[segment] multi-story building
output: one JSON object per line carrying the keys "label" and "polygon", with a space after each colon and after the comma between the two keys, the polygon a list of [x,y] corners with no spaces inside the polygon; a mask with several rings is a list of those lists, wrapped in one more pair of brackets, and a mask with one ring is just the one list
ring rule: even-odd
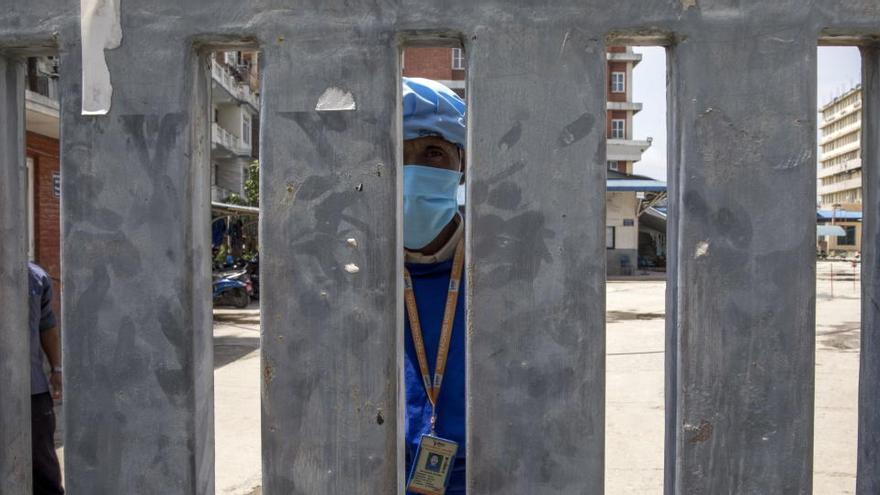
{"label": "multi-story building", "polygon": [[819,182],[818,187],[819,205],[829,208],[836,204],[845,209],[860,209],[862,200],[861,177],[861,161],[860,148],[862,113],[862,89],[859,85],[826,103],[821,109],[820,167],[818,173]]}
{"label": "multi-story building", "polygon": [[[638,218],[650,210],[648,206],[661,199],[665,192],[665,183],[633,174],[634,165],[651,145],[651,139],[639,140],[634,138],[633,116],[642,109],[642,104],[633,102],[632,91],[633,69],[642,60],[642,55],[635,53],[628,47],[609,47],[607,55],[608,86],[607,91],[607,154],[608,179],[606,230],[607,266],[609,275],[636,273],[640,258],[665,267],[665,215],[655,212],[657,217],[650,228],[641,226]],[[466,62],[462,50],[455,48],[418,48],[406,48],[402,60],[402,75],[409,77],[422,77],[436,80],[448,86],[461,96],[465,97]]]}
{"label": "multi-story building", "polygon": [[247,167],[259,157],[259,91],[260,79],[257,52],[228,51],[214,53],[211,58],[212,80],[212,201],[222,201],[233,193],[241,195],[247,174]]}
{"label": "multi-story building", "polygon": [[55,292],[53,303],[56,313],[60,314],[61,273],[60,268],[60,200],[61,188],[59,138],[58,61],[57,57],[31,57],[27,61],[26,83],[25,88],[27,195],[28,250],[30,259],[42,266],[53,281]]}
{"label": "multi-story building", "polygon": [[861,236],[862,183],[861,154],[862,89],[860,84],[836,97],[821,107],[820,130],[820,152],[818,175],[818,197],[820,222],[824,219],[841,226],[848,235],[840,238],[832,236],[827,240],[827,248],[829,252],[842,251],[859,251]]}

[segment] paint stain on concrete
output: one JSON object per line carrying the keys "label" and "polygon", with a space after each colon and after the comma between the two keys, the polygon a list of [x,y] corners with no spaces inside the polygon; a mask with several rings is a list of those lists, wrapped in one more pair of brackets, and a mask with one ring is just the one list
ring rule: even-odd
{"label": "paint stain on concrete", "polygon": [[498,148],[502,151],[505,151],[511,148],[520,140],[522,133],[522,125],[520,121],[517,121],[505,135],[501,139],[498,144]]}
{"label": "paint stain on concrete", "polygon": [[111,50],[119,47],[122,41],[121,18],[119,0],[80,0],[80,18],[82,46],[82,115],[106,115],[110,109],[113,90],[109,70],[105,56],[105,50]]}
{"label": "paint stain on concrete", "polygon": [[267,357],[266,363],[263,368],[263,373],[264,385],[268,386],[273,380],[275,376],[275,371],[274,364]]}
{"label": "paint stain on concrete", "polygon": [[589,134],[593,127],[595,119],[590,113],[584,113],[579,118],[564,127],[558,138],[558,143],[560,147],[566,147],[584,138]]}
{"label": "paint stain on concrete", "polygon": [[696,259],[704,256],[708,254],[709,247],[709,243],[706,241],[701,241],[697,246],[695,250],[694,258]]}
{"label": "paint stain on concrete", "polygon": [[356,103],[352,93],[336,87],[328,87],[318,99],[315,110],[319,112],[336,111],[352,111],[356,110]]}
{"label": "paint stain on concrete", "polygon": [[714,429],[713,425],[707,421],[701,420],[700,424],[694,428],[692,425],[685,425],[685,429],[696,433],[687,441],[692,444],[702,443],[710,439],[713,433]]}

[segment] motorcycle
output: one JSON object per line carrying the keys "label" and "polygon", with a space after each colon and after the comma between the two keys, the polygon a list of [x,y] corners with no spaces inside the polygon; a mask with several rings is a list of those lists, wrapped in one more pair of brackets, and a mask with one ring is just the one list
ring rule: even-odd
{"label": "motorcycle", "polygon": [[249,305],[253,291],[253,286],[246,270],[216,275],[213,280],[213,305],[218,306],[227,305],[239,308],[245,308]]}

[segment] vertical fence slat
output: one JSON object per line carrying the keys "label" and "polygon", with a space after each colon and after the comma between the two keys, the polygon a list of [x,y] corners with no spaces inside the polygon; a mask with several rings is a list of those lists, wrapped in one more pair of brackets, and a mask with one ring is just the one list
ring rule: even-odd
{"label": "vertical fence slat", "polygon": [[468,446],[469,489],[479,494],[602,493],[604,464],[605,310],[605,75],[606,57],[601,35],[563,25],[526,28],[506,25],[501,29],[476,32],[469,57],[471,142],[469,216]]}
{"label": "vertical fence slat", "polygon": [[673,262],[669,367],[676,394],[667,417],[673,443],[667,446],[667,456],[674,456],[674,473],[667,473],[667,494],[745,493],[810,493],[812,480],[815,266],[815,95],[816,41],[805,37],[800,29],[754,30],[718,25],[697,31],[671,50],[672,118],[671,180],[676,181],[670,201],[674,244],[670,246]]}
{"label": "vertical fence slat", "polygon": [[62,94],[62,215],[63,343],[65,354],[65,449],[66,479],[69,493],[172,493],[190,495],[213,494],[213,361],[210,284],[208,87],[206,72],[184,38],[173,36],[157,39],[153,32],[130,30],[125,43],[107,58],[114,95],[108,116],[80,116],[80,50],[63,59]]}
{"label": "vertical fence slat", "polygon": [[[263,493],[270,495],[290,494],[395,493],[398,483],[397,399],[402,315],[398,306],[402,254],[397,243],[397,156],[399,144],[395,137],[400,81],[397,71],[397,49],[388,38],[368,28],[358,33],[321,31],[320,36],[289,36],[285,42],[267,46],[264,53],[261,158],[262,341],[262,385]],[[315,111],[320,100],[327,111]]]}
{"label": "vertical fence slat", "polygon": [[876,44],[862,49],[863,74],[862,139],[863,222],[861,279],[862,283],[862,311],[859,398],[859,429],[857,483],[857,494],[868,495],[880,492],[880,410],[877,406],[880,399],[880,349],[877,344],[880,337],[880,272],[878,268],[878,253],[880,247],[880,191],[880,45]]}
{"label": "vertical fence slat", "polygon": [[3,309],[0,315],[0,417],[0,493],[25,493],[31,490],[30,367],[30,341],[27,335],[28,321],[27,234],[26,183],[24,148],[24,88],[25,74],[23,61],[0,55],[0,143],[0,299]]}

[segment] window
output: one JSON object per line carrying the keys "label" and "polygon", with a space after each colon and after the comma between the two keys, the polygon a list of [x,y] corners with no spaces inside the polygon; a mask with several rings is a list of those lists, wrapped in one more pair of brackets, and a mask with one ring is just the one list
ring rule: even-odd
{"label": "window", "polygon": [[251,121],[249,115],[243,115],[242,124],[242,138],[244,143],[250,146],[251,142]]}
{"label": "window", "polygon": [[457,70],[464,70],[465,68],[464,63],[463,50],[460,48],[452,48],[452,69]]}
{"label": "window", "polygon": [[611,226],[606,228],[606,249],[615,249],[615,227]]}
{"label": "window", "polygon": [[619,165],[618,161],[607,161],[607,166],[608,170],[617,171],[619,171]]}
{"label": "window", "polygon": [[625,93],[625,72],[613,72],[611,82],[611,92],[616,93]]}
{"label": "window", "polygon": [[837,244],[841,246],[855,246],[856,243],[855,240],[856,235],[855,234],[856,227],[851,225],[842,226],[846,234],[846,237],[838,237]]}
{"label": "window", "polygon": [[625,120],[621,119],[612,119],[612,132],[611,139],[625,139]]}

